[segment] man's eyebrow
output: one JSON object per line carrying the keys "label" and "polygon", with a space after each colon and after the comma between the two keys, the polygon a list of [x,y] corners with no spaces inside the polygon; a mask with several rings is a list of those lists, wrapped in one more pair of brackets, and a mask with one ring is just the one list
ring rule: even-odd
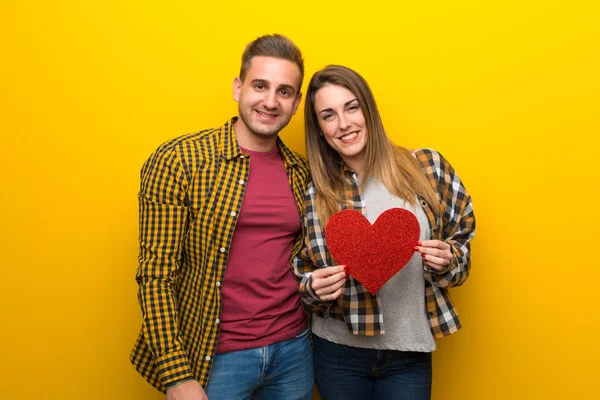
{"label": "man's eyebrow", "polygon": [[266,86],[268,86],[268,81],[267,81],[263,79],[254,79],[250,82],[256,84],[258,84],[256,83],[262,84]]}
{"label": "man's eyebrow", "polygon": [[[347,101],[349,102],[344,103],[344,107],[350,106],[349,105],[353,102],[358,100],[355,97],[354,99]],[[334,110],[331,108],[327,108],[320,111],[318,112],[321,113],[325,111],[326,111],[330,112]]]}

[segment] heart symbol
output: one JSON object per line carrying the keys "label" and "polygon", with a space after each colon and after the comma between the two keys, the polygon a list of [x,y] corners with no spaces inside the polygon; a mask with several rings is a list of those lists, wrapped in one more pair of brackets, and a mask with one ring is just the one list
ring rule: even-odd
{"label": "heart symbol", "polygon": [[349,273],[357,280],[373,295],[393,276],[404,267],[413,256],[420,234],[419,222],[414,214],[407,210],[399,208],[393,208],[386,211],[379,216],[373,225],[357,210],[343,210],[336,213],[331,217],[326,227],[326,239],[329,250],[339,265],[348,265]]}

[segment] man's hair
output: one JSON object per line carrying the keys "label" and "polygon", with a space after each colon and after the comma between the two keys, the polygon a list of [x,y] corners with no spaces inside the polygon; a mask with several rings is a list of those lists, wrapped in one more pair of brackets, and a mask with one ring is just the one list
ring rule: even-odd
{"label": "man's hair", "polygon": [[298,91],[302,85],[304,74],[304,62],[300,49],[288,38],[279,34],[261,36],[248,44],[245,49],[242,55],[242,60],[239,77],[243,83],[245,78],[253,57],[260,56],[277,58],[287,60],[294,63],[298,66],[300,73],[300,79]]}

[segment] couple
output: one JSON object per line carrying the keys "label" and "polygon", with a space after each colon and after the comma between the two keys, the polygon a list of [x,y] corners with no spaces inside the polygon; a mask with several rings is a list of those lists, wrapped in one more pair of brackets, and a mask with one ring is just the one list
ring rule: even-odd
{"label": "couple", "polygon": [[[308,162],[285,146],[277,135],[289,122],[300,102],[304,70],[302,54],[290,39],[280,35],[265,35],[248,44],[244,52],[239,76],[233,81],[233,94],[240,114],[219,127],[179,137],[162,145],[146,162],[141,171],[140,208],[140,255],[136,278],[144,323],[130,358],[139,373],[171,400],[228,399],[312,399],[313,375],[322,399],[429,399],[431,390],[431,355],[436,339],[457,331],[461,326],[446,289],[466,281],[470,263],[469,246],[476,227],[470,198],[449,163],[433,150],[410,151],[394,145],[387,137],[369,86],[357,72],[342,66],[329,66],[312,75],[306,94],[305,119]],[[358,210],[372,223],[388,208],[405,208],[417,216],[421,238],[409,263],[373,296],[340,265],[336,265],[325,244],[324,228],[331,215],[341,209]],[[310,328],[303,303],[312,315]],[[314,342],[314,359],[310,331]]]}

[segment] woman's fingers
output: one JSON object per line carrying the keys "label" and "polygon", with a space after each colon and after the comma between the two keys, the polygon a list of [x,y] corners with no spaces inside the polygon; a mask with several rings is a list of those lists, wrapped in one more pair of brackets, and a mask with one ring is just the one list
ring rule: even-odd
{"label": "woman's fingers", "polygon": [[446,259],[450,259],[452,257],[452,253],[448,250],[440,250],[432,248],[418,247],[416,247],[415,250],[421,252],[422,254],[429,255],[434,257]]}
{"label": "woman's fingers", "polygon": [[343,292],[343,288],[340,288],[334,292],[324,295],[318,297],[323,301],[329,301],[337,299],[342,293]]}
{"label": "woman's fingers", "polygon": [[450,260],[443,258],[437,257],[430,255],[423,254],[422,256],[423,260],[427,263],[428,266],[437,271],[441,271],[445,269],[450,264]]}
{"label": "woman's fingers", "polygon": [[415,251],[420,252],[423,259],[431,268],[437,271],[445,270],[451,262],[454,256],[451,250],[451,246],[446,242],[438,240],[425,240],[417,244],[419,245],[415,247]]}
{"label": "woman's fingers", "polygon": [[443,250],[450,250],[450,244],[444,241],[438,240],[424,240],[418,243],[419,246],[421,246],[429,248],[435,248]]}
{"label": "woman's fingers", "polygon": [[315,291],[315,292],[320,299],[324,301],[334,300],[342,293],[344,284],[346,283],[345,274],[343,278],[334,284],[326,287],[321,288]]}
{"label": "woman's fingers", "polygon": [[336,266],[319,269],[313,272],[311,276],[311,288],[320,299],[326,301],[335,299],[341,294],[343,286],[346,280],[347,275],[345,265]]}
{"label": "woman's fingers", "polygon": [[329,267],[318,269],[312,273],[311,277],[312,281],[312,285],[313,290],[315,290],[332,285],[339,281],[341,279],[345,278],[345,265]]}

